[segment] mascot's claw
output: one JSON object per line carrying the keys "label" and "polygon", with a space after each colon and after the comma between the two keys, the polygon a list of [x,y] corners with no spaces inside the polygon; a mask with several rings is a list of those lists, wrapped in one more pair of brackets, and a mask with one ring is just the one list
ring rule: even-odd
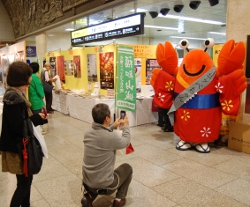
{"label": "mascot's claw", "polygon": [[246,82],[246,78],[243,70],[241,69],[237,69],[239,70],[235,70],[233,73],[235,84],[234,82],[237,92],[238,96],[239,95],[245,90],[247,86]]}
{"label": "mascot's claw", "polygon": [[240,43],[235,44],[234,40],[229,40],[222,48],[219,54],[218,59],[218,67],[216,71],[216,76],[219,77],[223,75],[226,75],[232,72],[236,69],[240,69],[241,68],[245,58],[245,47],[243,42],[238,42]]}
{"label": "mascot's claw", "polygon": [[186,142],[182,140],[180,140],[177,145],[176,148],[178,150],[185,151],[191,149],[192,147],[191,143]]}
{"label": "mascot's claw", "polygon": [[152,86],[153,88],[155,84],[156,83],[158,75],[162,70],[158,68],[154,68],[156,69],[153,69],[150,79],[150,83]]}
{"label": "mascot's claw", "polygon": [[176,75],[178,70],[177,65],[178,67],[178,58],[176,52],[174,48],[170,42],[165,42],[165,45],[164,45],[160,43],[157,45],[156,52],[156,58],[158,63],[162,68],[165,71],[171,74]]}
{"label": "mascot's claw", "polygon": [[210,151],[210,146],[209,148],[208,143],[200,143],[202,144],[197,144],[195,145],[195,149],[197,152],[204,153],[209,153]]}

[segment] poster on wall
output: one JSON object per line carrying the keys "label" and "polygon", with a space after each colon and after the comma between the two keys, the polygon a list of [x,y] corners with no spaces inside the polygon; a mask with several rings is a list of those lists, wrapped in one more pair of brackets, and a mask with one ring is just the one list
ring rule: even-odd
{"label": "poster on wall", "polygon": [[20,61],[24,62],[24,51],[18,51],[15,55],[15,61]]}
{"label": "poster on wall", "polygon": [[112,52],[108,52],[104,53],[100,53],[99,55],[100,63],[100,81],[101,89],[113,89],[114,87],[114,53]]}
{"label": "poster on wall", "polygon": [[80,56],[73,56],[73,63],[74,77],[77,78],[81,78],[81,69],[80,60]]}
{"label": "poster on wall", "polygon": [[36,46],[26,46],[26,56],[29,57],[36,57],[37,56],[36,53]]}
{"label": "poster on wall", "polygon": [[73,60],[65,60],[64,62],[64,66],[65,72],[64,70],[65,75],[69,75],[69,76],[73,75]]}
{"label": "poster on wall", "polygon": [[49,60],[51,66],[50,73],[50,77],[52,77],[56,76],[56,57],[50,57]]}
{"label": "poster on wall", "polygon": [[155,59],[146,59],[146,85],[150,85],[150,79],[152,72],[154,68],[161,68],[158,64],[157,60]]}
{"label": "poster on wall", "polygon": [[136,108],[136,81],[134,67],[134,54],[133,47],[125,46],[118,46],[118,54],[117,75],[118,76],[117,83],[117,89],[116,104],[117,108],[124,109],[130,111],[135,112]]}
{"label": "poster on wall", "polygon": [[87,61],[88,77],[88,81],[97,82],[97,66],[96,61],[97,63],[97,58],[96,54],[87,54]]}
{"label": "poster on wall", "polygon": [[135,72],[136,80],[136,92],[139,93],[141,92],[141,58],[135,58],[134,61]]}
{"label": "poster on wall", "polygon": [[65,78],[64,69],[65,71],[64,66],[64,56],[57,56],[57,64],[58,72],[57,72],[59,76],[61,81],[64,83],[65,83]]}

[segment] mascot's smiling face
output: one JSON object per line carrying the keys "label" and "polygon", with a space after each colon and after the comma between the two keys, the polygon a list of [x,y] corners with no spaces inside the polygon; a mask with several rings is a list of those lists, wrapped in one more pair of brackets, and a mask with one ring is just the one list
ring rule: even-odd
{"label": "mascot's smiling face", "polygon": [[191,84],[195,81],[200,77],[214,66],[214,64],[211,58],[208,53],[203,50],[199,49],[195,49],[188,52],[184,58],[178,70],[179,75],[188,83]]}

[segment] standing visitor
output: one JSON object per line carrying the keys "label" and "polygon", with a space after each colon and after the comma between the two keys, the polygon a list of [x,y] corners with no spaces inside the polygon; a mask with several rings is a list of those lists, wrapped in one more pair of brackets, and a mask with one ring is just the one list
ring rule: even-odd
{"label": "standing visitor", "polygon": [[[32,79],[29,86],[29,100],[31,104],[31,109],[34,115],[36,113],[40,113],[44,110],[46,110],[45,107],[45,105],[43,99],[45,95],[44,92],[43,86],[40,79],[37,75],[37,73],[39,70],[39,64],[35,62],[32,62],[30,65],[33,71],[33,73],[31,77]],[[46,123],[45,122],[42,126],[42,133],[43,135],[47,133],[47,124],[46,126],[47,121],[48,120],[44,120]]]}
{"label": "standing visitor", "polygon": [[48,113],[53,113],[54,111],[54,109],[52,109],[52,98],[53,100],[52,93],[52,88],[53,90],[52,82],[56,81],[58,79],[56,78],[50,78],[49,76],[49,72],[51,68],[51,67],[50,63],[46,62],[44,65],[43,72],[42,70],[41,77],[44,88],[46,104],[46,109]]}
{"label": "standing visitor", "polygon": [[31,133],[25,133],[28,132],[26,121],[25,114],[28,114],[29,118],[35,126],[42,125],[46,118],[43,113],[32,114],[30,108],[31,104],[26,98],[26,91],[28,87],[31,80],[32,71],[31,67],[27,64],[23,62],[14,62],[9,66],[7,76],[7,80],[8,88],[7,88],[3,98],[4,108],[3,106],[2,121],[2,129],[0,141],[0,150],[2,153],[2,171],[11,173],[16,174],[17,182],[17,187],[12,197],[10,207],[30,207],[30,196],[31,184],[34,176],[30,174],[26,177],[23,170],[22,147],[22,140],[25,136],[29,137]]}

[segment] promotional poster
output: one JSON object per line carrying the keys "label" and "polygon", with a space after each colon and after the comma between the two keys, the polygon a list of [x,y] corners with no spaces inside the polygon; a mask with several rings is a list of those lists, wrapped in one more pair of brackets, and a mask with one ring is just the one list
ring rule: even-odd
{"label": "promotional poster", "polygon": [[100,53],[99,55],[100,61],[100,81],[101,89],[113,89],[114,87],[114,53],[112,52],[108,52],[104,53]]}

